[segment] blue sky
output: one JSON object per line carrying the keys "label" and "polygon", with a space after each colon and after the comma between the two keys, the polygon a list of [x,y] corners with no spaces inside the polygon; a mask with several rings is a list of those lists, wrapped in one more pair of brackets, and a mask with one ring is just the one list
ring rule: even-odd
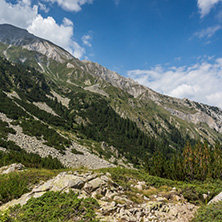
{"label": "blue sky", "polygon": [[78,58],[94,61],[120,74],[133,79],[161,93],[176,97],[189,99],[217,106],[222,107],[222,27],[222,0],[33,0],[0,0],[0,23],[10,23],[28,30],[36,35],[50,40],[66,49]]}

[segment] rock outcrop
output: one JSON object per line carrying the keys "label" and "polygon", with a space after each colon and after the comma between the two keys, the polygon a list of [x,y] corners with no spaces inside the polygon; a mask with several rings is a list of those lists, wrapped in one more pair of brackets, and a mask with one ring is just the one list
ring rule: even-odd
{"label": "rock outcrop", "polygon": [[17,171],[15,172],[22,171],[24,169],[24,165],[23,165],[19,163],[17,163],[19,164],[16,163],[12,164],[8,166],[4,166],[0,168],[0,174],[8,174],[12,172],[13,172]]}
{"label": "rock outcrop", "polygon": [[[112,222],[123,221],[139,222],[152,221],[168,221],[187,222],[191,220],[197,208],[195,205],[186,202],[182,196],[177,196],[175,190],[170,191],[172,195],[168,195],[168,198],[159,196],[152,197],[152,200],[138,193],[142,197],[143,201],[139,204],[129,198],[125,189],[117,184],[110,178],[111,174],[95,173],[91,172],[83,173],[77,171],[73,172],[63,172],[59,174],[54,178],[45,182],[40,183],[34,187],[31,192],[25,194],[17,200],[13,200],[1,206],[0,211],[6,210],[11,206],[18,204],[24,205],[31,197],[38,198],[48,191],[53,191],[68,192],[71,190],[79,194],[79,198],[92,197],[98,200],[100,207],[96,212],[99,220],[102,221]],[[142,189],[146,187],[146,183],[143,181],[138,181],[137,184]]]}

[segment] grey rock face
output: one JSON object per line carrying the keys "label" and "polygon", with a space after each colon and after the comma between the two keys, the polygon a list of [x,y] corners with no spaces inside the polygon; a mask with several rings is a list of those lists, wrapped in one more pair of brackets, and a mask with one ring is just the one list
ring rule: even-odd
{"label": "grey rock face", "polygon": [[18,171],[22,171],[24,169],[24,165],[23,165],[20,163],[16,164],[18,163],[15,163],[8,166],[5,166],[0,168],[0,174],[8,174],[12,172]]}
{"label": "grey rock face", "polygon": [[148,90],[153,91],[139,84],[133,80],[129,78],[126,78],[122,76],[115,72],[111,71],[106,68],[102,66],[97,63],[92,63],[94,62],[84,60],[83,62],[85,66],[84,67],[85,71],[86,71],[95,76],[97,76],[110,83],[114,86],[118,88],[122,89],[126,91],[130,94],[134,96],[136,98]]}
{"label": "grey rock face", "polygon": [[18,46],[29,44],[33,42],[37,41],[38,38],[28,32],[27,30],[19,28],[16,27],[8,24],[1,24],[0,27],[0,42],[4,43],[5,44],[13,45]]}
{"label": "grey rock face", "polygon": [[59,62],[63,62],[65,58],[66,59],[69,60],[73,59],[73,57],[70,53],[48,41],[41,38],[37,37],[32,34],[30,34],[27,30],[19,28],[16,27],[8,24],[3,24],[1,25],[0,26],[0,42],[4,43],[5,44],[17,46],[21,46],[27,50],[36,51],[47,56],[47,57],[55,60]]}
{"label": "grey rock face", "polygon": [[208,205],[214,203],[218,203],[216,202],[222,201],[222,192],[220,193],[216,196],[210,201],[209,201]]}

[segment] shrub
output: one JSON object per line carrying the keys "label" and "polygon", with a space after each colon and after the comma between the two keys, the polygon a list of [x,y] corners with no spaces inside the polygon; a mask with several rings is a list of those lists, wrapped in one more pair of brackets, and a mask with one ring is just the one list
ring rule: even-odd
{"label": "shrub", "polygon": [[222,220],[222,202],[218,202],[218,203],[202,206],[198,211],[196,217],[191,221],[194,222],[210,222],[208,221],[215,222],[221,222]]}
{"label": "shrub", "polygon": [[71,152],[74,154],[84,155],[84,153],[80,151],[78,151],[74,148],[72,148]]}
{"label": "shrub", "polygon": [[26,205],[22,206],[18,205],[10,209],[8,215],[11,217],[12,221],[25,222],[46,222],[51,221],[55,222],[64,221],[95,222],[99,221],[96,219],[95,208],[99,206],[95,199],[89,198],[82,199],[78,198],[78,194],[75,194],[72,190],[68,193],[53,192],[49,191],[42,196],[38,198],[32,198],[28,201]]}

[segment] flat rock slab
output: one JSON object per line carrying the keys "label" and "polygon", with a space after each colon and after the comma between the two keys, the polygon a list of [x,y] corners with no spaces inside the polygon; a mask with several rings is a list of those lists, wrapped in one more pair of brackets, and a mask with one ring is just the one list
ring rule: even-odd
{"label": "flat rock slab", "polygon": [[37,187],[33,189],[33,193],[49,191],[61,191],[68,188],[81,189],[84,185],[85,182],[83,178],[78,176],[77,176],[70,174],[62,173],[58,175],[53,179],[52,179]]}
{"label": "flat rock slab", "polygon": [[[88,177],[81,176],[81,175],[76,176],[78,175],[69,174],[65,172],[59,173],[56,177],[38,185],[34,188],[33,188],[31,192],[25,194],[18,199],[17,200],[13,200],[1,206],[0,207],[0,211],[5,210],[11,206],[13,206],[17,204],[21,204],[22,205],[26,204],[28,200],[32,197],[36,198],[42,196],[45,192],[50,191],[61,191],[69,189],[77,189],[77,190],[81,189],[88,180]],[[99,178],[96,178],[92,184],[93,189],[99,186],[102,182],[97,183]]]}

